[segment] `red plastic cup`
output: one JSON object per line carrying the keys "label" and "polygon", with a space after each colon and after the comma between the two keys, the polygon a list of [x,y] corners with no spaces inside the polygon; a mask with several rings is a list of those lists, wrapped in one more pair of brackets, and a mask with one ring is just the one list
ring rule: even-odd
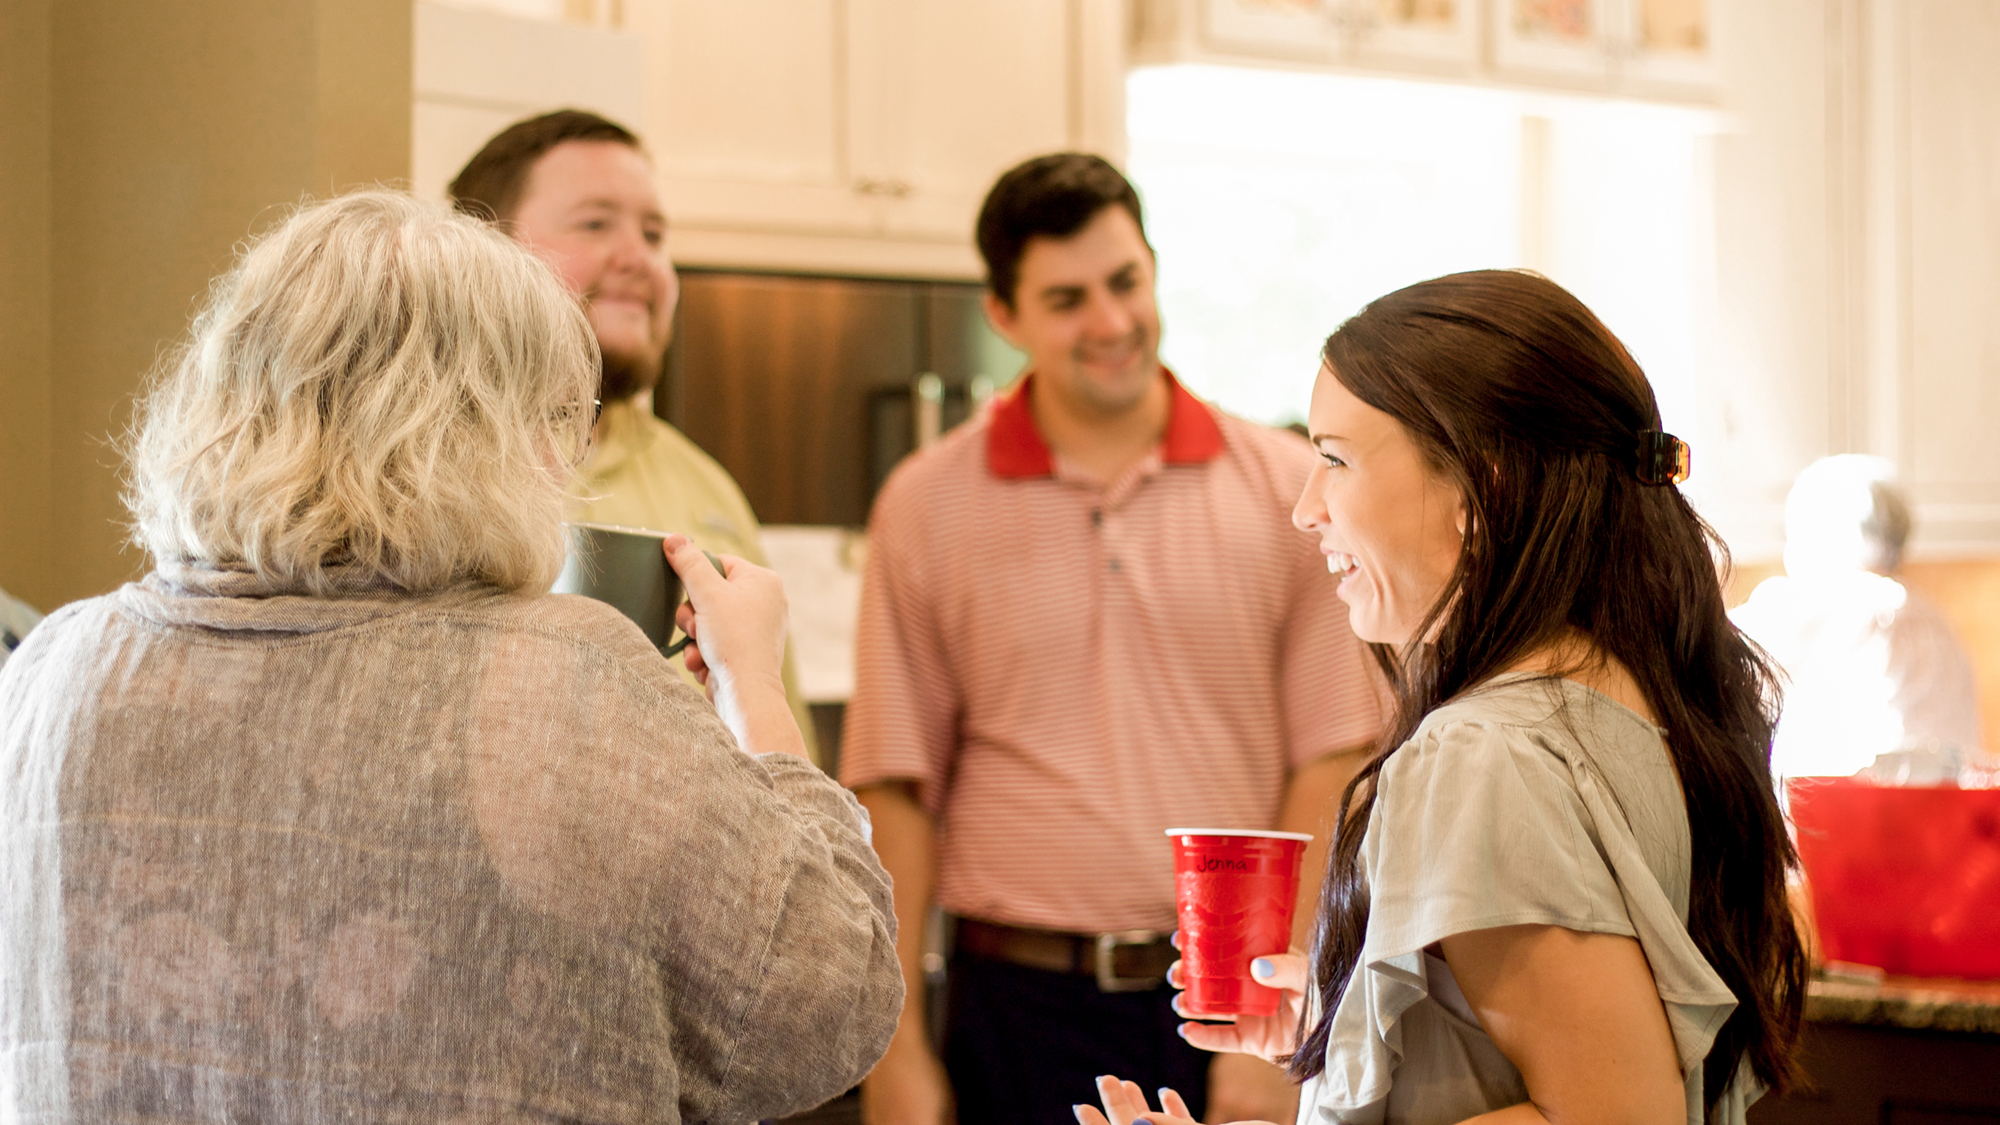
{"label": "red plastic cup", "polygon": [[1278,990],[1256,982],[1249,971],[1252,959],[1288,950],[1303,853],[1311,835],[1276,831],[1170,827],[1167,832],[1174,846],[1181,961],[1182,1010],[1191,1015],[1274,1015],[1281,999]]}

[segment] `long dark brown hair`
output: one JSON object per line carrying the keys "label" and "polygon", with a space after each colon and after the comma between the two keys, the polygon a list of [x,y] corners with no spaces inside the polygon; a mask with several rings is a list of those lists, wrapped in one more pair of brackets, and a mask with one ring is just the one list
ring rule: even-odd
{"label": "long dark brown hair", "polygon": [[1782,1091],[1795,1076],[1793,1052],[1802,1015],[1808,962],[1785,895],[1786,872],[1796,861],[1775,797],[1769,766],[1771,669],[1728,622],[1716,567],[1724,546],[1675,487],[1643,484],[1637,471],[1640,433],[1661,426],[1653,391],[1625,347],[1576,298],[1546,278],[1524,272],[1479,271],[1429,280],[1381,297],[1339,328],[1325,344],[1324,358],[1345,389],[1400,423],[1432,466],[1463,490],[1468,520],[1465,546],[1446,588],[1414,635],[1435,639],[1397,651],[1374,647],[1396,690],[1396,712],[1379,750],[1346,788],[1312,942],[1321,1017],[1302,1034],[1289,1068],[1299,1081],[1323,1071],[1334,1013],[1357,967],[1369,913],[1368,891],[1358,858],[1379,772],[1427,714],[1527,657],[1580,634],[1629,670],[1663,728],[1686,804],[1692,847],[1688,932],[1739,1002],[1712,1045],[1704,1067],[1704,1102],[1711,1110],[1743,1061],[1765,1085]]}

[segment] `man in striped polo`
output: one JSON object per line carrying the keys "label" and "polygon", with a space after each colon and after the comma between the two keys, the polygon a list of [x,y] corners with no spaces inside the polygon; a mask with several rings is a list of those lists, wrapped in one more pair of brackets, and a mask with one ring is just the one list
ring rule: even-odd
{"label": "man in striped polo", "polygon": [[[873,815],[875,846],[896,881],[900,952],[911,995],[895,1043],[863,1087],[863,1117],[873,1125],[1066,1123],[1101,1073],[1179,1089],[1208,1120],[1289,1119],[1294,1093],[1276,1069],[1246,1055],[1208,1056],[1182,1043],[1163,978],[1175,916],[1167,826],[1278,827],[1318,833],[1303,894],[1311,902],[1337,795],[1380,730],[1378,696],[1317,547],[1288,520],[1313,455],[1296,437],[1225,415],[1192,397],[1159,362],[1153,259],[1136,193],[1117,170],[1097,156],[1061,154],[1030,160],[1000,177],[983,206],[976,236],[989,273],[985,308],[994,326],[1031,357],[1028,373],[982,415],[898,467],[875,505],[841,773]],[[943,1057],[932,1050],[924,1019],[922,959],[925,921],[935,901],[953,919]]]}

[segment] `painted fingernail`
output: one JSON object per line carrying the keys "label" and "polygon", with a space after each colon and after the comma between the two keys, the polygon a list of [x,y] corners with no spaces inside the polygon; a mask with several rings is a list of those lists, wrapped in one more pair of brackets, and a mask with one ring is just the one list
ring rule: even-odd
{"label": "painted fingernail", "polygon": [[1268,979],[1276,975],[1276,965],[1269,959],[1261,957],[1253,960],[1251,968],[1253,975],[1260,979]]}
{"label": "painted fingernail", "polygon": [[1156,1089],[1156,1096],[1160,1101],[1163,1108],[1169,1095],[1174,1093],[1173,1089],[1163,1086]]}
{"label": "painted fingernail", "polygon": [[1187,1039],[1186,1025],[1183,1024],[1176,1027],[1176,1032],[1183,1040]]}
{"label": "painted fingernail", "polygon": [[1073,1115],[1081,1125],[1087,1125],[1087,1120],[1084,1113],[1085,1107],[1081,1104],[1076,1104],[1071,1107]]}

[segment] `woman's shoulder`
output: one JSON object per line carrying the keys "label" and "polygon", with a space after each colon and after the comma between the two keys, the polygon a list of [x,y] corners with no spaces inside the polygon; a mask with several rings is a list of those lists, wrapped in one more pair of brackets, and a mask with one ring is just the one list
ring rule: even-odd
{"label": "woman's shoulder", "polygon": [[726,774],[738,765],[735,741],[701,691],[685,681],[639,628],[615,608],[583,596],[559,594],[510,594],[445,612],[471,633],[462,652],[476,658],[480,705],[490,722],[506,722],[523,714],[568,728],[570,737],[547,746],[546,753],[602,768],[609,762],[623,763],[618,770],[686,772],[688,753],[730,752],[713,761]]}
{"label": "woman's shoulder", "polygon": [[1572,679],[1536,673],[1507,673],[1470,688],[1427,714],[1410,740],[1445,739],[1477,730],[1506,739],[1536,739],[1556,730],[1570,736],[1613,737],[1657,741],[1662,733],[1650,720],[1603,692]]}
{"label": "woman's shoulder", "polygon": [[1645,718],[1603,694],[1573,680],[1536,674],[1515,674],[1499,677],[1466,691],[1429,713],[1383,768],[1385,786],[1399,779],[1441,770],[1458,777],[1474,777],[1497,770],[1565,785],[1579,765],[1601,772],[1611,763],[1614,773],[1626,773],[1633,764],[1669,768],[1661,731]]}
{"label": "woman's shoulder", "polygon": [[540,639],[543,643],[566,652],[570,658],[583,663],[603,663],[624,668],[644,682],[685,688],[667,661],[636,624],[611,605],[579,594],[507,594],[482,604],[474,611],[491,628]]}
{"label": "woman's shoulder", "polygon": [[537,632],[550,632],[582,645],[625,649],[632,642],[649,651],[651,646],[633,622],[610,604],[583,595],[534,593],[505,595],[494,599],[482,608],[491,615],[497,625]]}
{"label": "woman's shoulder", "polygon": [[391,591],[368,597],[259,599],[174,597],[162,589],[126,588],[130,610],[161,625],[196,625],[248,643],[341,643],[337,638],[389,634],[404,651],[424,654],[434,667],[478,667],[478,675],[513,674],[520,669],[540,670],[535,680],[547,687],[582,676],[603,701],[621,693],[636,700],[699,694],[680,681],[670,664],[632,621],[611,605],[584,596],[503,589],[480,582],[465,582],[443,589],[418,593]]}
{"label": "woman's shoulder", "polygon": [[[1437,709],[1382,767],[1365,843],[1371,888],[1389,908],[1384,931],[1400,933],[1399,919],[1434,937],[1459,929],[1537,921],[1588,931],[1630,932],[1628,896],[1639,879],[1650,911],[1662,924],[1686,912],[1689,836],[1675,772],[1657,727],[1606,697],[1572,681],[1536,676],[1493,683]],[[1449,908],[1429,902],[1437,893],[1459,906]]]}

